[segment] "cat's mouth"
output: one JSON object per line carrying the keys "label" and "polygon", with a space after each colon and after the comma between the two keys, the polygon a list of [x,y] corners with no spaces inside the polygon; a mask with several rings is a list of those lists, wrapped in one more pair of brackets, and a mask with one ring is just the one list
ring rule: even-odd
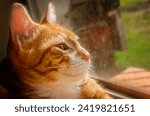
{"label": "cat's mouth", "polygon": [[81,62],[75,63],[67,67],[67,70],[65,72],[66,74],[75,75],[79,75],[87,73],[90,65],[90,62],[88,61],[83,61],[85,62]]}

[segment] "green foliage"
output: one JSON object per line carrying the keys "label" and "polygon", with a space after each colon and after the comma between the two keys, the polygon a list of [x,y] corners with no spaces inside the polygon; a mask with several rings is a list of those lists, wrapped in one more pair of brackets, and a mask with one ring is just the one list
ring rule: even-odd
{"label": "green foliage", "polygon": [[[117,52],[115,53],[116,59],[116,63],[119,67],[123,67],[134,66],[143,68],[150,69],[150,12],[124,12],[126,11],[122,12],[122,19],[124,23],[126,34],[127,43],[128,47],[128,50],[123,52]],[[133,1],[142,1],[140,0],[130,0]],[[120,0],[123,1],[127,1],[125,0]]]}
{"label": "green foliage", "polygon": [[142,3],[148,1],[146,0],[120,0],[122,8],[123,7],[127,7],[131,6],[140,5]]}

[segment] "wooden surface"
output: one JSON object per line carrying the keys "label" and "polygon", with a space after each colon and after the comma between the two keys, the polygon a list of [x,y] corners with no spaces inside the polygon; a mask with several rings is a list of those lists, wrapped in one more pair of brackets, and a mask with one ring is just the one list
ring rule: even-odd
{"label": "wooden surface", "polygon": [[98,82],[103,84],[106,89],[108,89],[109,92],[110,90],[110,94],[112,94],[119,98],[140,98],[149,99],[150,97],[150,72],[144,69],[137,68],[133,67],[129,67],[120,73],[116,75],[110,79],[106,80],[103,79],[98,81]]}
{"label": "wooden surface", "polygon": [[150,93],[150,72],[144,69],[137,68],[133,67],[130,67],[128,68],[119,74],[112,78],[112,81],[118,83],[118,82],[123,84],[129,87],[137,89],[141,91],[147,92]]}

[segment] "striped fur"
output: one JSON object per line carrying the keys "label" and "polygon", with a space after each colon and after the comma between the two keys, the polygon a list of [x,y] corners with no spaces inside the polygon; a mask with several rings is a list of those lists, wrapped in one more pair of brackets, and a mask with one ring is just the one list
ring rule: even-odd
{"label": "striped fur", "polygon": [[[21,94],[27,98],[110,98],[97,83],[92,79],[88,75],[88,71],[90,63],[90,56],[88,52],[77,42],[77,37],[74,33],[55,23],[50,21],[50,18],[46,18],[47,14],[43,15],[46,17],[43,17],[41,23],[38,24],[32,21],[31,20],[24,7],[16,2],[12,9],[11,21],[10,25],[11,31],[11,37],[9,42],[8,51],[8,55],[13,65],[13,67],[19,76],[19,79],[24,83],[25,89],[23,89]],[[29,22],[27,26],[23,26],[19,27],[20,25],[16,23],[14,28],[14,20],[17,20],[20,24],[24,24],[25,22]],[[18,11],[21,14],[17,15]],[[50,11],[45,12],[49,13]]]}

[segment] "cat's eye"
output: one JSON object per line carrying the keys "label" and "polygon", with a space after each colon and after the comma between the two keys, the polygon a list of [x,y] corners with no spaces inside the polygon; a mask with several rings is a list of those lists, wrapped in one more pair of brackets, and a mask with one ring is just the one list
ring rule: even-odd
{"label": "cat's eye", "polygon": [[70,48],[65,44],[58,44],[57,47],[63,50],[68,50]]}

